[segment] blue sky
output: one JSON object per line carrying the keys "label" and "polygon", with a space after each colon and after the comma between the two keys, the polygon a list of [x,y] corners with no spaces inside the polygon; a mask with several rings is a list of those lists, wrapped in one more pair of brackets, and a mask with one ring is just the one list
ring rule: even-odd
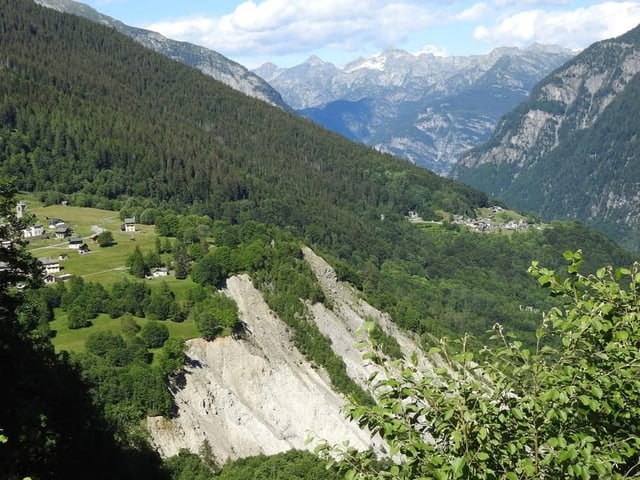
{"label": "blue sky", "polygon": [[268,60],[280,66],[293,66],[314,55],[340,66],[360,57],[369,57],[390,48],[400,48],[413,53],[429,52],[439,55],[462,55],[483,54],[498,46],[526,47],[533,43],[554,44],[577,50],[599,40],[619,35],[640,24],[640,1],[504,0],[471,1],[455,0],[239,0],[82,0],[97,10],[131,25],[157,31],[168,37],[203,45],[253,69]]}

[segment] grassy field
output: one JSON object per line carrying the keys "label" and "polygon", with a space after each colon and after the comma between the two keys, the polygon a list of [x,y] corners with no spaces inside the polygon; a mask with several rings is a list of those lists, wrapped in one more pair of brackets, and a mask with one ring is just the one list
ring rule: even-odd
{"label": "grassy field", "polygon": [[[45,230],[51,238],[32,238],[27,248],[34,257],[57,259],[66,254],[67,258],[59,261],[63,269],[62,273],[81,277],[87,281],[101,283],[109,290],[109,285],[126,277],[132,279],[125,266],[127,257],[134,251],[137,245],[143,253],[154,250],[157,236],[153,226],[137,224],[136,233],[125,233],[120,230],[121,221],[118,212],[98,209],[58,205],[43,206],[28,197],[19,199],[27,204],[27,215],[34,215],[36,220],[45,225]],[[92,321],[92,326],[85,328],[72,330],[67,327],[67,314],[58,308],[55,313],[55,320],[49,325],[54,333],[52,341],[57,351],[83,351],[85,338],[91,333],[106,330],[120,331],[120,319],[112,319],[104,313]],[[82,255],[76,250],[70,249],[68,240],[54,239],[53,230],[48,228],[49,220],[54,218],[62,219],[73,231],[73,236],[83,237],[90,249],[87,254]],[[194,285],[190,279],[178,280],[172,276],[161,279],[157,278],[145,280],[152,289],[157,287],[164,281],[174,293],[178,301],[184,299],[189,288]],[[181,323],[165,322],[172,336],[179,336],[186,339],[200,336],[194,323],[188,320]],[[99,229],[109,230],[113,233],[115,245],[101,248],[98,244],[93,244],[88,238]],[[136,318],[137,323],[142,326],[149,320]]]}
{"label": "grassy field", "polygon": [[[60,309],[56,309],[56,319],[50,323],[50,327],[54,335],[52,341],[57,351],[65,350],[75,352],[83,352],[85,347],[84,343],[87,336],[92,333],[111,330],[115,332],[122,333],[120,319],[112,319],[106,314],[102,314],[92,320],[92,326],[80,329],[69,329],[67,326],[67,314]],[[166,324],[172,337],[180,337],[186,339],[199,337],[200,335],[193,321],[187,321],[179,323],[167,321]],[[136,322],[141,327],[150,320],[147,319],[135,318]]]}
{"label": "grassy field", "polygon": [[[67,255],[68,259],[60,261],[65,273],[81,276],[86,279],[109,285],[127,275],[125,265],[127,256],[138,246],[143,252],[154,249],[156,236],[153,226],[140,225],[135,233],[125,233],[120,231],[121,222],[117,212],[90,208],[69,207],[58,205],[28,207],[28,213],[36,215],[37,220],[44,225],[51,239],[32,239],[28,248],[34,257],[55,259],[62,255]],[[77,250],[70,249],[68,240],[54,239],[53,230],[48,228],[49,220],[54,218],[62,219],[73,231],[73,236],[83,237],[90,250],[86,255],[80,255]],[[100,229],[109,230],[114,234],[115,246],[101,247],[90,242],[89,237]]]}

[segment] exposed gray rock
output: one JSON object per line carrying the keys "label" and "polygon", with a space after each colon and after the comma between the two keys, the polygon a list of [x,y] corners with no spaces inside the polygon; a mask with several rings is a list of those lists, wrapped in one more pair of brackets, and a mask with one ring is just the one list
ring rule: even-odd
{"label": "exposed gray rock", "polygon": [[272,313],[247,276],[239,276],[228,279],[228,293],[238,304],[240,315],[248,328],[247,338],[242,340],[228,337],[209,342],[201,339],[188,341],[189,365],[186,369],[186,385],[173,393],[179,414],[175,419],[149,418],[147,423],[155,447],[165,456],[175,455],[183,447],[197,453],[207,439],[216,459],[222,461],[261,454],[273,454],[292,449],[312,449],[314,444],[304,444],[308,437],[323,438],[335,443],[347,440],[357,448],[365,448],[371,444],[371,436],[345,419],[341,408],[347,401],[331,389],[330,382],[321,369],[315,368],[297,351],[290,340],[286,325]]}
{"label": "exposed gray rock", "polygon": [[552,46],[534,45],[527,49],[499,48],[486,55],[462,57],[438,57],[428,54],[415,56],[401,50],[392,50],[368,59],[359,59],[340,69],[314,56],[299,66],[283,69],[267,63],[254,71],[279,90],[286,102],[303,115],[347,137],[401,157],[441,174],[446,174],[461,153],[487,139],[501,116],[527,97],[534,84],[551,71],[572,57],[574,52]]}
{"label": "exposed gray rock", "polygon": [[[147,423],[154,445],[165,456],[175,455],[182,447],[196,453],[207,440],[217,461],[222,461],[260,454],[273,454],[292,449],[313,449],[316,442],[304,443],[307,438],[323,439],[335,444],[348,440],[355,448],[379,447],[380,441],[345,419],[342,409],[347,400],[334,392],[324,370],[311,365],[293,346],[287,326],[274,315],[246,275],[229,278],[226,293],[238,303],[240,318],[248,325],[245,339],[221,338],[209,343],[201,339],[188,341],[189,363],[185,370],[186,384],[173,392],[178,411],[177,417],[170,420],[159,417],[149,418]],[[369,388],[367,378],[379,368],[364,360],[356,345],[364,339],[364,320],[373,320],[390,335],[394,336],[406,356],[416,354],[424,372],[433,371],[434,366],[427,361],[414,339],[399,330],[388,316],[362,301],[351,286],[338,281],[334,270],[322,259],[306,247],[303,252],[327,297],[334,306],[331,310],[320,304],[308,305],[309,317],[330,340],[333,351],[345,361],[348,374],[365,389]]]}

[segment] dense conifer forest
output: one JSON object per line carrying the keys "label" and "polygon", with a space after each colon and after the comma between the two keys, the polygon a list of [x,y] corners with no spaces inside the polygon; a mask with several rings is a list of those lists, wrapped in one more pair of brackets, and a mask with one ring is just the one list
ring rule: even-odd
{"label": "dense conifer forest", "polygon": [[[399,160],[348,141],[299,118],[242,95],[196,71],[143,48],[126,37],[84,19],[44,9],[26,0],[3,3],[0,44],[3,56],[0,72],[0,172],[16,179],[20,189],[39,193],[43,202],[71,201],[74,205],[157,212],[198,213],[233,224],[254,220],[288,229],[299,238],[334,258],[344,277],[354,281],[373,303],[392,313],[400,323],[421,333],[482,332],[499,319],[522,325],[526,317],[518,307],[539,302],[524,271],[534,257],[547,262],[567,248],[582,248],[596,266],[603,250],[620,259],[626,255],[602,237],[598,237],[577,226],[565,226],[512,239],[437,229],[435,235],[426,235],[402,220],[409,210],[417,211],[425,220],[440,219],[436,211],[473,216],[476,209],[491,203],[485,194]],[[162,216],[154,213],[147,216],[151,224]],[[561,244],[570,237],[572,245]]]}

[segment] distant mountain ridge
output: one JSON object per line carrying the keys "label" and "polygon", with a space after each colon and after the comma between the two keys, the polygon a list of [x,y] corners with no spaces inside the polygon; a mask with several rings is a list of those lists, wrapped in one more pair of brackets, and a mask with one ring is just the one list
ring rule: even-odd
{"label": "distant mountain ridge", "polygon": [[640,249],[640,122],[637,112],[640,106],[640,26],[619,37],[595,43],[563,67],[547,77],[535,87],[529,99],[504,118],[489,141],[464,155],[453,172],[454,178],[482,189],[522,209],[539,212],[545,217],[583,220],[604,231],[629,248]]}
{"label": "distant mountain ridge", "polygon": [[289,68],[280,68],[269,62],[254,71],[280,92],[287,103],[303,115],[326,127],[350,138],[403,158],[441,174],[446,174],[460,154],[487,139],[501,116],[527,97],[535,83],[574,55],[571,51],[555,46],[535,45],[525,49],[499,47],[488,54],[464,57],[439,57],[429,54],[414,55],[402,50],[390,50],[371,58],[355,60],[341,69],[314,56],[302,64]]}
{"label": "distant mountain ridge", "polygon": [[280,94],[264,80],[241,65],[216,52],[194,44],[169,39],[156,32],[129,26],[111,17],[102,14],[85,4],[71,0],[33,0],[37,4],[63,12],[78,15],[100,24],[107,25],[132,38],[139,43],[148,48],[187,65],[198,69],[204,73],[240,92],[286,110],[290,110],[289,106],[284,102]]}

